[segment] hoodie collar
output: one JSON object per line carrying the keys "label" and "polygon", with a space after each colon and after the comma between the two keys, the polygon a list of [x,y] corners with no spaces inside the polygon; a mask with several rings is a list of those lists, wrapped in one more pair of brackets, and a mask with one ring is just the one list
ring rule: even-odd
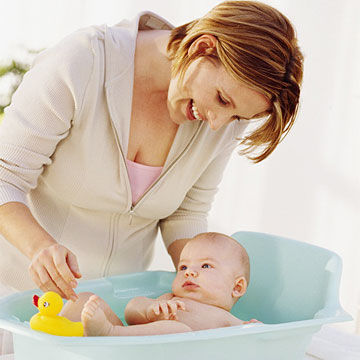
{"label": "hoodie collar", "polygon": [[139,30],[152,29],[166,29],[170,30],[174,27],[169,22],[152,12],[142,12],[136,16],[132,21],[124,20],[112,27],[105,27],[105,37],[104,41],[105,55],[105,86],[108,105],[113,124],[117,133],[124,156],[126,156],[130,128],[134,75],[134,59],[137,35]]}

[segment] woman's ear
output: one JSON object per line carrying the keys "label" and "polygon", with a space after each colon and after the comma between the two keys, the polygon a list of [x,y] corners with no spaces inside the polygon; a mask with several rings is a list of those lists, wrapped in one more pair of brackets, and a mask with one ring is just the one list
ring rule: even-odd
{"label": "woman's ear", "polygon": [[245,294],[247,290],[247,282],[245,278],[243,276],[236,279],[234,287],[232,292],[232,296],[235,298],[239,298]]}
{"label": "woman's ear", "polygon": [[216,55],[216,44],[218,40],[215,36],[209,34],[205,34],[193,41],[188,50],[188,55],[192,55],[196,53],[198,54],[205,55]]}

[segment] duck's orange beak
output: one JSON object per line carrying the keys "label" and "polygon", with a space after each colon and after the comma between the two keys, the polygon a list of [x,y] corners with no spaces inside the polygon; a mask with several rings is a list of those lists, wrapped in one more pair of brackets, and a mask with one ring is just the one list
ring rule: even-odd
{"label": "duck's orange beak", "polygon": [[38,303],[39,297],[38,295],[34,295],[33,298],[33,304],[37,307],[38,307]]}

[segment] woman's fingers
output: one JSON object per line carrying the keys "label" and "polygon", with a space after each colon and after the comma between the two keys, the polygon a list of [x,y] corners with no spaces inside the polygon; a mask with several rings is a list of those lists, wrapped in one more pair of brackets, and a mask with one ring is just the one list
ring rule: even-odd
{"label": "woman's fingers", "polygon": [[[57,287],[65,294],[66,299],[70,299],[74,301],[76,301],[78,298],[72,287],[71,282],[73,280],[67,281],[67,279],[63,276],[67,276],[60,273],[56,264],[52,261],[50,261],[54,259],[47,259],[49,260],[45,265],[46,269],[49,274],[52,281],[55,285]],[[62,267],[62,264],[57,264],[61,267]],[[69,269],[68,270],[70,273]]]}
{"label": "woman's fingers", "polygon": [[74,275],[77,278],[81,278],[82,276],[80,272],[76,256],[69,250],[68,251],[66,261],[71,271]]}
{"label": "woman's fingers", "polygon": [[[63,297],[76,301],[78,297],[77,296],[73,289],[77,286],[77,282],[75,276],[79,277],[82,275],[79,273],[76,256],[63,246],[58,244],[54,244],[40,251],[33,259],[29,269],[31,276],[40,289],[44,291],[56,291]],[[72,267],[76,270],[76,274],[73,273],[68,264],[69,258]]]}
{"label": "woman's fingers", "polygon": [[51,291],[58,293],[61,297],[66,298],[66,296],[52,281],[50,277],[45,268],[42,269],[37,271],[37,272],[32,268],[29,269],[30,275],[31,277],[34,282],[39,288],[41,290],[44,292]]}
{"label": "woman's fingers", "polygon": [[67,251],[68,250],[63,247],[56,249],[56,251],[54,251],[53,258],[53,264],[55,265],[57,273],[60,274],[60,275],[64,281],[73,286],[71,287],[76,287],[77,285],[75,278],[66,261],[67,255]]}
{"label": "woman's fingers", "polygon": [[[78,298],[76,294],[73,289],[77,287],[77,282],[73,273],[68,265],[67,261],[70,251],[64,247],[61,247],[55,252],[53,257],[55,269],[53,269],[55,278],[54,279],[56,284],[71,300],[76,301]],[[75,255],[71,253],[72,257],[72,263],[77,265],[77,261]]]}

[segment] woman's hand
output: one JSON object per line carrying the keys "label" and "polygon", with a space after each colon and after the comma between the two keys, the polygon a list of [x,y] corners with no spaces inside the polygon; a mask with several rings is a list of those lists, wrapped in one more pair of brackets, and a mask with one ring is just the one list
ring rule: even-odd
{"label": "woman's hand", "polygon": [[76,256],[67,248],[59,244],[55,243],[42,249],[33,256],[29,269],[31,278],[42,291],[53,291],[58,293],[64,298],[76,301],[78,297],[77,296],[73,289],[78,285],[76,279],[81,277]]}
{"label": "woman's hand", "polygon": [[148,307],[146,312],[146,316],[149,321],[166,320],[177,320],[177,310],[180,309],[185,311],[185,305],[183,301],[177,300],[154,300],[153,304]]}

